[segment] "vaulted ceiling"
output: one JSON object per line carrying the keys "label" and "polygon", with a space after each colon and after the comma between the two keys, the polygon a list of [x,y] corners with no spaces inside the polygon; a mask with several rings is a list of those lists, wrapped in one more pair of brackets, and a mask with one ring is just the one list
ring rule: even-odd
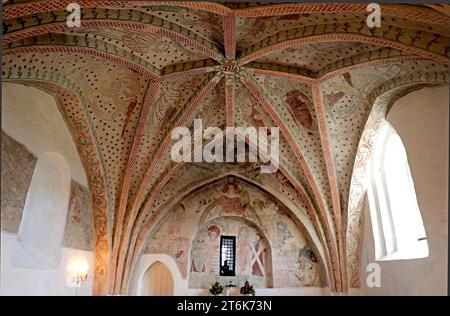
{"label": "vaulted ceiling", "polygon": [[[3,9],[3,80],[36,86],[54,95],[76,143],[85,168],[93,198],[95,226],[95,294],[126,294],[131,270],[142,251],[147,237],[171,208],[184,196],[216,179],[230,175],[238,176],[266,190],[288,205],[301,221],[319,251],[327,272],[332,291],[343,292],[350,286],[358,286],[358,235],[349,225],[359,225],[359,219],[349,220],[352,176],[360,139],[374,102],[383,93],[394,90],[400,96],[403,87],[410,89],[417,85],[448,82],[449,32],[448,6],[381,5],[381,27],[368,28],[366,4],[268,4],[130,1],[78,1],[82,9],[81,28],[68,28],[66,7],[71,1],[49,0],[45,1],[7,1]],[[259,175],[258,163],[231,164],[176,163],[170,159],[171,131],[176,126],[190,126],[195,118],[202,118],[204,127],[249,126],[280,126],[280,170],[272,175]]]}

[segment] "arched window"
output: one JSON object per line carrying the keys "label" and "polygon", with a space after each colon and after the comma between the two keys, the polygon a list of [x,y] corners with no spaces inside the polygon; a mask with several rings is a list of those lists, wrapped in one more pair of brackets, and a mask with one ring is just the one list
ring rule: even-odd
{"label": "arched window", "polygon": [[374,237],[377,260],[388,260],[422,258],[428,256],[428,245],[425,231],[415,192],[413,181],[408,163],[406,152],[400,137],[395,130],[388,122],[384,120],[377,137],[371,164],[370,181],[368,188],[368,197]]}

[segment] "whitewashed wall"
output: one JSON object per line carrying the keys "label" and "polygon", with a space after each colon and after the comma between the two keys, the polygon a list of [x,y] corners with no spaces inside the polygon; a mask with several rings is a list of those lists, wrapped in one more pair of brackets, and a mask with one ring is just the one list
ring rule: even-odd
{"label": "whitewashed wall", "polygon": [[[64,189],[65,194],[57,194],[55,198],[49,198],[44,201],[40,202],[42,191],[38,188],[49,185],[42,181],[45,177],[46,172],[37,177],[35,185],[38,189],[28,198],[33,215],[28,212],[22,216],[23,206],[18,204],[19,196],[9,191],[9,198],[14,200],[7,214],[2,211],[2,219],[6,216],[11,222],[24,224],[21,238],[26,242],[27,249],[34,249],[33,254],[39,253],[43,257],[51,260],[46,269],[26,264],[27,268],[19,268],[14,259],[17,253],[16,231],[8,232],[2,228],[1,235],[1,272],[0,295],[75,295],[75,287],[67,287],[67,278],[72,275],[67,269],[74,259],[82,258],[87,261],[90,268],[87,281],[77,291],[77,295],[92,295],[92,285],[93,252],[63,247],[62,233],[66,223],[67,205],[69,201],[70,189],[70,178],[86,186],[86,177],[74,143],[53,96],[38,89],[18,84],[2,83],[2,129],[16,141],[24,145],[29,152],[40,158],[50,152],[58,153],[65,159],[70,167],[69,174],[65,180],[67,184]],[[72,233],[70,241],[85,236],[85,227],[77,226],[75,230],[72,224]],[[66,210],[51,218],[41,217],[49,207]],[[23,178],[19,164],[16,169],[10,171],[9,176]],[[41,247],[41,243],[34,243],[40,241],[48,244],[52,241],[55,247],[51,250]],[[30,192],[25,184],[21,187],[13,188],[22,194]],[[57,235],[47,226],[42,223],[48,223],[50,227],[58,226],[59,231]],[[83,209],[79,216],[92,215],[89,210]],[[14,153],[23,153],[23,150],[10,152],[9,158],[14,159]],[[49,169],[58,172],[53,164]],[[32,159],[21,162],[32,164]],[[18,181],[24,184],[28,181]],[[4,196],[2,196],[2,206],[4,201]]]}
{"label": "whitewashed wall", "polygon": [[94,256],[93,252],[75,249],[67,248],[62,249],[61,259],[58,267],[53,269],[33,269],[17,268],[13,266],[12,258],[17,235],[1,231],[1,276],[0,295],[41,296],[75,296],[75,287],[67,287],[67,278],[71,274],[67,270],[72,260],[82,257],[88,262],[91,273],[88,273],[88,278],[77,291],[78,296],[92,295],[92,288],[93,282],[92,275],[92,271]]}
{"label": "whitewashed wall", "polygon": [[378,262],[381,267],[381,288],[367,288],[366,283],[367,275],[366,268],[368,264],[375,261],[375,251],[370,218],[367,207],[364,217],[364,229],[361,266],[361,290],[350,294],[385,295],[447,295],[447,284],[448,222],[448,140],[449,96],[448,87],[432,87],[419,90],[413,92],[395,102],[391,110],[388,114],[387,119],[400,135],[406,150],[418,201],[428,239],[429,251],[429,257],[421,259],[385,261]]}

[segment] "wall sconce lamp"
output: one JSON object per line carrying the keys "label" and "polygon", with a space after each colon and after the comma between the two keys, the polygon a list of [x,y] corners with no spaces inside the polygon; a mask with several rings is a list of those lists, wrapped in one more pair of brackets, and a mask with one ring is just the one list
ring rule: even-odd
{"label": "wall sconce lamp", "polygon": [[88,267],[87,263],[83,262],[79,262],[76,266],[75,273],[73,274],[73,278],[72,280],[75,285],[75,287],[80,287],[82,282],[84,282],[87,280],[88,274]]}
{"label": "wall sconce lamp", "polygon": [[69,264],[68,269],[69,274],[68,272],[67,285],[70,287],[75,287],[75,295],[77,295],[77,289],[82,286],[82,282],[83,283],[87,280],[88,276],[89,265],[88,264],[86,260],[82,258],[78,258],[76,259],[75,259]]}

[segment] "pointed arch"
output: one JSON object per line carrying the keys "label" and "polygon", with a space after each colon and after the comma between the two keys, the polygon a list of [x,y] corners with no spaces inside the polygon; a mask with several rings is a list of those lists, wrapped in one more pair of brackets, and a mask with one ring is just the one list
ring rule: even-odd
{"label": "pointed arch", "polygon": [[94,267],[94,287],[93,291],[94,295],[106,295],[108,291],[110,255],[110,232],[109,228],[110,216],[108,195],[104,178],[104,170],[102,161],[93,135],[93,131],[86,113],[82,110],[79,116],[70,118],[67,113],[64,99],[75,102],[81,106],[83,97],[80,90],[76,88],[68,81],[50,81],[47,75],[40,79],[34,78],[20,78],[15,72],[3,79],[7,82],[27,84],[42,90],[54,96],[59,109],[61,112],[74,141],[87,177],[89,189],[92,196],[93,221],[94,225],[94,250],[95,254]]}
{"label": "pointed arch", "polygon": [[320,236],[320,232],[317,232],[313,222],[302,212],[298,210],[298,206],[290,200],[285,198],[281,201],[277,196],[277,192],[272,188],[245,177],[242,174],[230,173],[228,174],[223,174],[213,178],[210,178],[194,185],[188,184],[182,194],[175,199],[161,205],[155,213],[159,215],[151,221],[147,222],[144,230],[140,233],[138,238],[133,240],[133,244],[128,255],[124,280],[122,281],[123,293],[126,293],[129,286],[128,281],[132,277],[135,272],[137,262],[141,254],[144,249],[145,243],[161,224],[170,214],[172,209],[176,207],[178,203],[202,188],[206,188],[219,182],[229,176],[235,177],[264,193],[276,199],[280,205],[283,205],[283,209],[289,212],[295,223],[305,235],[307,239],[314,248],[316,253],[319,255],[321,263],[324,269],[321,273],[328,278],[328,284],[332,283],[332,274],[328,256],[328,252]]}
{"label": "pointed arch", "polygon": [[174,279],[171,270],[161,261],[157,260],[151,264],[145,273],[142,281],[143,285],[142,295],[147,296],[172,296],[174,292]]}
{"label": "pointed arch", "polygon": [[367,164],[372,155],[374,140],[379,130],[382,119],[384,119],[390,107],[395,100],[408,93],[425,85],[437,85],[448,84],[448,73],[417,73],[412,75],[396,78],[385,83],[374,89],[369,98],[373,105],[360,138],[355,160],[351,181],[348,208],[348,218],[346,232],[347,271],[349,287],[360,287],[360,255],[362,220],[365,194],[367,187],[365,176],[367,168]]}

